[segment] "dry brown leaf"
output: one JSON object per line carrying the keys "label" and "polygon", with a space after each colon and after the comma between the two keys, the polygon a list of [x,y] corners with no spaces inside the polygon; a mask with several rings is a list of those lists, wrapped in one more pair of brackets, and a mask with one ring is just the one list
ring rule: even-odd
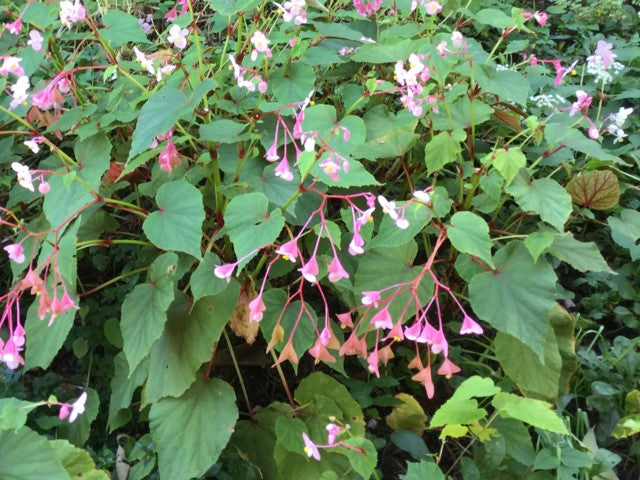
{"label": "dry brown leaf", "polygon": [[231,316],[229,323],[230,327],[237,336],[242,337],[246,340],[247,344],[251,345],[256,339],[259,329],[259,322],[249,322],[249,312],[248,303],[254,298],[256,294],[254,290],[250,288],[241,291],[237,304]]}

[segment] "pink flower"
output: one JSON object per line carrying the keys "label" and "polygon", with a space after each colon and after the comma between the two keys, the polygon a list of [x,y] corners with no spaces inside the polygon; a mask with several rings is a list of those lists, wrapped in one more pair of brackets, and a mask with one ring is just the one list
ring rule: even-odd
{"label": "pink flower", "polygon": [[[419,372],[412,377],[412,380],[422,383],[425,389],[427,396],[429,399],[433,398],[435,392],[434,385],[432,379],[431,371],[430,367],[422,367]],[[420,363],[421,367],[422,365],[421,361]]]}
{"label": "pink flower", "polygon": [[[404,334],[405,338],[412,341],[421,341],[419,340],[422,330],[422,326],[420,322],[416,322],[409,327],[405,327]],[[419,343],[424,343],[423,341]]]}
{"label": "pink flower", "polygon": [[21,324],[18,324],[14,330],[11,339],[16,347],[20,348],[24,346],[25,342],[25,336],[26,332]]}
{"label": "pink flower", "polygon": [[450,379],[452,375],[461,371],[462,370],[447,358],[445,360],[437,372],[439,375],[443,375]]}
{"label": "pink flower", "polygon": [[85,406],[87,398],[87,394],[85,390],[80,396],[71,406],[71,412],[69,416],[69,423],[73,423],[79,415],[85,412]]}
{"label": "pink flower", "polygon": [[548,14],[545,12],[536,12],[534,15],[535,20],[537,21],[539,25],[544,27],[548,19]]}
{"label": "pink flower", "polygon": [[86,13],[84,8],[80,2],[80,0],[75,0],[75,4],[68,0],[64,0],[60,2],[60,10],[59,14],[61,23],[66,26],[70,29],[73,23],[80,21],[85,21]]}
{"label": "pink flower", "polygon": [[11,244],[2,248],[8,253],[10,259],[19,264],[23,263],[25,260],[25,256],[23,247],[19,244]]}
{"label": "pink flower", "polygon": [[389,329],[393,328],[393,322],[387,307],[385,307],[375,314],[371,319],[371,323],[374,324],[375,328],[380,328]]}
{"label": "pink flower", "polygon": [[442,10],[442,8],[441,4],[436,1],[430,1],[426,3],[425,7],[426,9],[426,13],[429,15],[434,15],[438,13]]}
{"label": "pink flower", "polygon": [[24,76],[24,71],[20,64],[22,59],[18,57],[8,56],[3,59],[2,67],[0,65],[0,75],[6,76],[10,73],[14,74],[19,77]]}
{"label": "pink flower", "polygon": [[331,178],[331,180],[335,181],[339,180],[339,175],[340,165],[331,158],[328,158],[319,164],[320,168]]}
{"label": "pink flower", "polygon": [[40,184],[38,185],[38,189],[39,193],[43,194],[43,195],[47,194],[50,190],[50,185],[47,181],[43,180],[42,180]]}
{"label": "pink flower", "polygon": [[266,152],[265,159],[270,162],[272,162],[276,161],[280,159],[278,152],[277,141],[275,141]]}
{"label": "pink flower", "polygon": [[603,40],[599,40],[596,45],[595,55],[601,57],[605,70],[609,68],[614,61],[616,56],[612,51],[612,44]]}
{"label": "pink flower", "polygon": [[55,101],[53,92],[53,88],[51,84],[42,90],[32,95],[32,105],[37,107],[43,110],[48,110],[53,106]]}
{"label": "pink flower", "polygon": [[368,356],[367,359],[368,366],[368,370],[372,373],[377,377],[380,378],[379,367],[378,349],[374,349]]}
{"label": "pink flower", "polygon": [[264,93],[267,91],[268,87],[268,86],[267,82],[262,79],[260,79],[258,83],[258,90],[260,93]]}
{"label": "pink flower", "polygon": [[305,263],[303,267],[298,270],[308,282],[313,283],[317,283],[317,277],[319,270],[318,264],[315,256]]}
{"label": "pink flower", "polygon": [[460,334],[483,334],[483,328],[469,316],[465,314],[460,331]]}
{"label": "pink flower", "polygon": [[304,431],[302,434],[304,445],[304,451],[308,457],[312,457],[319,461],[320,459],[320,455],[319,450],[316,444],[311,441],[307,434]]}
{"label": "pink flower", "polygon": [[463,35],[458,31],[453,31],[451,36],[451,40],[453,45],[455,48],[459,48],[462,46],[463,42]]}
{"label": "pink flower", "polygon": [[441,330],[436,330],[432,328],[432,332],[428,341],[431,345],[431,349],[434,354],[439,354],[437,353],[443,352],[446,357],[448,354],[448,343],[444,334]]}
{"label": "pink flower", "polygon": [[33,50],[37,51],[41,51],[42,48],[43,38],[39,31],[37,30],[31,30],[29,33],[30,40],[27,41],[27,44],[31,46]]}
{"label": "pink flower", "polygon": [[320,361],[332,363],[336,362],[336,358],[330,354],[326,346],[322,344],[321,339],[318,339],[315,343],[312,348],[309,349],[309,353],[315,360],[316,365]]}
{"label": "pink flower", "polygon": [[354,0],[353,4],[359,14],[363,16],[369,16],[376,12],[380,9],[381,5],[381,0],[366,1],[366,5],[363,0]]}
{"label": "pink flower", "polygon": [[577,90],[576,93],[577,101],[573,103],[571,108],[569,112],[569,116],[573,116],[577,112],[582,109],[585,109],[589,107],[592,101],[592,97],[588,95],[585,91]]}
{"label": "pink flower", "polygon": [[258,53],[264,53],[268,59],[272,56],[272,52],[268,46],[270,42],[266,36],[260,31],[255,31],[252,36],[250,40],[254,48],[251,54],[251,60],[254,61],[257,59]]}
{"label": "pink flower", "polygon": [[214,275],[219,278],[226,280],[228,284],[231,279],[233,272],[237,265],[237,263],[218,265],[214,268]]}
{"label": "pink flower", "polygon": [[6,23],[4,24],[6,28],[11,34],[15,35],[19,35],[21,31],[22,27],[22,22],[20,17],[18,17],[14,22],[10,23]]}
{"label": "pink flower", "polygon": [[327,444],[330,445],[334,445],[337,438],[340,433],[341,429],[339,426],[333,423],[328,423],[325,427],[328,433],[328,439]]}
{"label": "pink flower", "polygon": [[336,316],[340,322],[342,330],[343,329],[347,327],[352,328],[354,327],[351,317],[351,313],[348,312],[344,313],[336,314]]}
{"label": "pink flower", "polygon": [[403,331],[402,324],[399,320],[391,329],[385,338],[385,340],[389,340],[391,339],[395,341],[400,341],[404,339],[404,335]]}
{"label": "pink flower", "polygon": [[179,158],[179,155],[175,146],[170,138],[167,142],[166,146],[160,154],[158,160],[160,166],[160,170],[170,174],[175,166],[181,165],[181,162]]}
{"label": "pink flower", "polygon": [[320,342],[323,346],[327,346],[329,344],[331,337],[331,332],[328,327],[325,326],[322,331],[319,337]]}
{"label": "pink flower", "polygon": [[363,291],[362,294],[361,303],[364,305],[372,305],[377,308],[378,306],[378,302],[380,299],[380,292],[378,291]]}
{"label": "pink flower", "polygon": [[[174,6],[170,11],[165,14],[164,18],[171,21],[180,16],[184,15],[188,10],[188,0],[178,0]],[[177,13],[177,7],[181,7],[180,14]]]}
{"label": "pink flower", "polygon": [[70,405],[65,403],[60,406],[59,417],[62,420],[66,419],[69,415],[69,411]]}
{"label": "pink flower", "polygon": [[267,309],[260,295],[254,299],[254,300],[250,302],[248,306],[250,314],[249,315],[249,322],[257,322],[261,321],[263,317],[263,312]]}
{"label": "pink flower", "polygon": [[352,256],[359,255],[364,253],[364,249],[362,248],[364,245],[364,241],[358,232],[354,232],[353,237],[348,247],[348,251]]}
{"label": "pink flower", "polygon": [[0,339],[0,362],[4,362],[8,369],[15,370],[20,365],[24,365],[24,360],[19,353],[21,349],[14,342],[13,338],[9,338],[9,340],[3,345]]}
{"label": "pink flower", "polygon": [[283,158],[275,169],[274,172],[275,176],[281,178],[286,181],[290,181],[293,180],[294,176],[290,169],[288,161],[286,158]]}
{"label": "pink flower", "polygon": [[594,126],[593,126],[588,129],[588,134],[591,139],[595,140],[599,138],[600,134],[598,128]]}
{"label": "pink flower", "polygon": [[349,275],[343,267],[340,262],[337,256],[334,257],[330,264],[328,268],[328,278],[330,282],[334,283],[344,278],[349,278]]}
{"label": "pink flower", "polygon": [[63,295],[59,301],[55,296],[51,303],[50,307],[52,315],[49,321],[49,326],[51,326],[56,317],[64,313],[69,310],[74,308],[78,308],[73,301],[67,292],[65,291]]}
{"label": "pink flower", "polygon": [[299,252],[297,246],[297,240],[291,240],[275,250],[275,253],[281,255],[284,260],[288,260],[295,263]]}

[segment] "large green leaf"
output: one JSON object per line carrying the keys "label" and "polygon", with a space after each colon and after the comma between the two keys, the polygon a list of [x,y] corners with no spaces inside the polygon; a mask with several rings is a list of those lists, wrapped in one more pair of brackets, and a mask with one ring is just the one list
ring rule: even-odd
{"label": "large green leaf", "polygon": [[178,180],[163,184],[159,189],[156,195],[156,199],[159,209],[148,216],[143,223],[143,229],[145,234],[153,244],[164,250],[173,250],[187,253],[197,258],[201,258],[202,223],[205,218],[202,195],[195,186],[183,180]]}
{"label": "large green leaf", "polygon": [[471,305],[479,318],[489,323],[498,330],[512,335],[530,347],[543,362],[544,355],[544,344],[549,326],[547,312],[554,305],[556,290],[556,276],[551,266],[542,257],[535,263],[522,242],[511,242],[499,250],[494,257],[496,268],[493,272],[484,272],[474,276],[469,285],[469,294]]}
{"label": "large green leaf", "polygon": [[611,229],[611,235],[614,241],[619,245],[629,250],[632,260],[637,260],[640,256],[640,243],[637,242],[640,237],[640,212],[629,209],[624,209],[621,213],[619,218],[610,215],[607,220]]}
{"label": "large green leaf", "polygon": [[239,288],[237,282],[233,282],[226,290],[216,296],[204,297],[193,305],[183,297],[177,297],[168,312],[168,318],[163,335],[152,345],[149,361],[149,374],[144,393],[144,404],[151,403],[165,396],[175,397],[180,395],[194,382],[198,368],[210,358],[215,344],[218,340],[237,303]]}
{"label": "large green leaf", "polygon": [[[151,283],[138,284],[124,299],[121,309],[121,328],[124,341],[123,349],[128,361],[130,375],[141,361],[147,356],[153,343],[161,336],[167,317],[166,312],[174,297],[173,283],[171,277],[174,270],[170,269],[162,275],[158,275]],[[170,259],[174,269],[177,262],[177,255],[170,253],[157,258],[154,264],[159,265]]]}
{"label": "large green leaf", "polygon": [[188,99],[184,93],[176,87],[170,86],[166,86],[152,95],[141,108],[137,123],[133,135],[128,158],[130,160],[138,154],[149,148],[154,137],[159,134],[164,134],[170,130],[187,110],[188,103]]}
{"label": "large green leaf", "polygon": [[0,398],[0,430],[19,430],[26,422],[28,412],[32,410],[29,407],[33,404],[30,402],[11,397],[9,398]]}
{"label": "large green leaf", "polygon": [[135,44],[150,43],[145,33],[141,27],[136,17],[125,12],[114,9],[109,11],[102,16],[102,22],[107,28],[99,30],[101,36],[114,46],[121,46],[131,42]]}
{"label": "large green leaf", "polygon": [[560,231],[564,231],[564,225],[568,219],[572,211],[572,204],[571,197],[563,187],[553,179],[545,178],[536,179],[531,182],[524,168],[515,178],[510,186],[506,189],[507,193],[511,194],[523,210],[528,211],[532,211],[540,215],[542,220],[550,224]]}
{"label": "large green leaf", "polygon": [[484,219],[474,213],[466,211],[462,211],[454,214],[450,220],[450,224],[447,228],[447,236],[451,243],[458,251],[472,255],[484,260],[487,265],[491,267],[494,266],[491,254],[491,248],[492,244],[490,238],[488,225]]}
{"label": "large green leaf", "polygon": [[[264,194],[256,192],[235,196],[228,204],[224,214],[225,226],[235,250],[237,259],[244,257],[261,246],[274,242],[279,235],[284,225],[284,218],[279,209],[274,209],[269,213],[269,201]],[[254,255],[250,255],[238,264],[239,271]]]}
{"label": "large green leaf", "polygon": [[70,477],[56,457],[55,453],[45,438],[25,426],[16,432],[8,430],[0,430],[0,479],[5,480],[70,480]]}
{"label": "large green leaf", "polygon": [[134,371],[129,374],[129,367],[124,352],[119,352],[114,358],[114,374],[111,381],[111,394],[109,404],[109,410],[108,423],[110,432],[126,423],[127,415],[122,411],[129,407],[135,390],[143,383],[147,376],[148,367],[146,358],[138,364]]}
{"label": "large green leaf", "polygon": [[198,380],[179,398],[168,397],[160,400],[152,405],[149,415],[151,435],[157,446],[159,470],[160,477],[176,480],[184,480],[203,476],[216,461],[229,440],[238,416],[234,390],[225,382],[218,379],[209,380]]}
{"label": "large green leaf", "polygon": [[419,120],[406,110],[402,110],[396,115],[388,111],[384,105],[379,105],[366,112],[363,117],[366,127],[367,136],[365,142],[353,155],[357,158],[364,158],[370,160],[381,158],[397,157],[406,153],[413,145],[419,137],[414,131]]}
{"label": "large green leaf", "polygon": [[561,260],[568,263],[576,269],[582,272],[590,271],[603,272],[615,274],[602,256],[597,246],[594,242],[581,242],[575,239],[571,233],[561,235],[554,235],[553,242],[547,251]]}
{"label": "large green leaf", "polygon": [[[379,226],[377,235],[367,243],[367,248],[392,247],[405,244],[410,241],[427,226],[432,217],[431,210],[422,203],[414,202],[407,205],[404,209],[404,216],[410,225],[405,229],[400,229],[389,215],[384,216]],[[395,202],[398,207],[404,206],[406,202]]]}
{"label": "large green leaf", "polygon": [[457,129],[450,132],[441,132],[434,137],[425,145],[424,156],[427,169],[427,174],[431,175],[435,172],[439,171],[445,165],[456,161],[461,151],[461,142],[466,139],[466,133],[462,129]]}
{"label": "large green leaf", "polygon": [[499,412],[504,417],[517,419],[536,427],[553,432],[565,434],[569,433],[561,418],[557,416],[548,403],[538,400],[520,397],[516,395],[508,393],[500,392],[492,399],[492,404]]}
{"label": "large green leaf", "polygon": [[484,158],[484,162],[492,161],[493,165],[503,177],[505,179],[506,185],[509,185],[516,176],[520,169],[526,165],[526,158],[518,146],[508,149],[499,149]]}
{"label": "large green leaf", "polygon": [[578,129],[569,127],[561,123],[551,123],[546,126],[544,130],[544,136],[548,143],[550,148],[558,144],[562,144],[571,149],[591,156],[599,160],[610,161],[617,164],[623,163],[620,158],[609,153],[596,141],[588,138]]}
{"label": "large green leaf", "polygon": [[419,462],[410,462],[406,465],[408,466],[407,471],[400,479],[403,480],[445,480],[445,477],[442,471],[436,463],[426,460],[422,460]]}
{"label": "large green leaf", "polygon": [[478,407],[478,402],[474,399],[463,399],[451,398],[436,411],[430,422],[430,427],[433,428],[452,424],[456,425],[469,424],[481,419],[488,415],[486,410]]}
{"label": "large green leaf", "polygon": [[303,101],[308,95],[314,87],[316,78],[312,67],[301,63],[286,63],[272,72],[269,78],[269,89],[274,94],[278,101],[286,104]]}
{"label": "large green leaf", "polygon": [[211,142],[224,143],[234,143],[239,140],[238,136],[246,129],[247,125],[246,123],[241,123],[226,119],[216,120],[206,124],[201,125],[199,130],[201,139]]}
{"label": "large green leaf", "polygon": [[223,279],[216,277],[213,273],[215,266],[222,263],[217,255],[211,252],[207,252],[201,261],[191,275],[190,280],[190,286],[194,301],[198,301],[202,297],[210,295],[215,295],[221,292],[227,287],[228,283]]}

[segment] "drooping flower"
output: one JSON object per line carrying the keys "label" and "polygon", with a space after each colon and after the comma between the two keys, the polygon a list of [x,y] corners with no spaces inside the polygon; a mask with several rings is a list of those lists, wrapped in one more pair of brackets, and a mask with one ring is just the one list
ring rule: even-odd
{"label": "drooping flower", "polygon": [[219,278],[226,280],[228,284],[231,279],[233,272],[237,265],[237,263],[232,263],[228,264],[217,265],[214,269],[214,275]]}
{"label": "drooping flower", "polygon": [[330,282],[334,283],[344,278],[349,278],[348,272],[344,269],[337,256],[334,256],[328,268],[328,278]]}
{"label": "drooping flower", "polygon": [[34,154],[36,154],[40,151],[40,147],[39,144],[43,142],[43,137],[39,136],[35,136],[30,139],[23,142],[23,144],[29,148]]}
{"label": "drooping flower", "polygon": [[19,17],[13,22],[9,23],[5,23],[4,25],[9,33],[13,34],[14,35],[19,35],[22,29],[22,21],[20,17]]}
{"label": "drooping flower", "polygon": [[378,306],[378,302],[380,299],[380,292],[378,291],[363,291],[362,294],[361,303],[364,305],[373,305],[376,309]]}
{"label": "drooping flower", "polygon": [[414,198],[415,198],[421,202],[425,203],[429,203],[431,201],[431,197],[429,192],[425,190],[415,190],[413,194]]}
{"label": "drooping flower", "polygon": [[456,48],[460,48],[463,44],[464,39],[462,34],[458,31],[453,31],[451,37],[452,45]]}
{"label": "drooping flower", "polygon": [[367,357],[368,370],[378,378],[380,378],[379,368],[379,364],[378,351],[376,347]]}
{"label": "drooping flower", "polygon": [[375,328],[379,329],[381,328],[385,329],[389,329],[393,328],[393,322],[387,306],[377,312],[371,319],[371,323],[373,324]]}
{"label": "drooping flower", "polygon": [[285,156],[279,163],[274,170],[274,175],[281,178],[286,181],[291,181],[294,177],[293,173],[290,169],[289,162]]}
{"label": "drooping flower", "polygon": [[302,432],[302,436],[304,444],[304,451],[310,459],[310,456],[319,461],[320,457],[319,449],[315,443],[311,441],[306,432]]}
{"label": "drooping flower", "polygon": [[318,264],[315,255],[310,260],[305,263],[303,267],[298,270],[308,282],[313,283],[317,283],[317,277],[319,270]]}
{"label": "drooping flower", "polygon": [[84,21],[86,17],[86,12],[83,6],[80,2],[80,0],[75,0],[75,4],[68,0],[62,0],[60,3],[60,10],[59,14],[61,23],[66,26],[70,29],[73,23],[80,21]]}
{"label": "drooping flower", "polygon": [[576,93],[577,101],[573,103],[571,109],[570,107],[569,116],[572,116],[580,110],[587,109],[590,105],[592,101],[592,97],[588,95],[585,91],[581,90],[577,90]]}
{"label": "drooping flower", "polygon": [[[188,0],[177,0],[176,4],[165,14],[164,18],[168,20],[172,21],[176,18],[185,14],[188,10]],[[177,7],[181,7],[180,14],[177,13]]]}
{"label": "drooping flower", "polygon": [[295,263],[299,252],[298,249],[296,240],[292,240],[280,246],[276,251],[275,249],[275,253],[281,255],[284,260],[288,260]]}
{"label": "drooping flower", "polygon": [[36,51],[40,51],[42,50],[43,38],[39,31],[34,29],[29,32],[29,36],[30,38],[27,42],[27,44],[31,46],[32,49]]}
{"label": "drooping flower", "polygon": [[474,320],[470,316],[465,314],[463,320],[460,331],[460,334],[482,334],[483,330],[481,326]]}
{"label": "drooping flower", "polygon": [[359,255],[364,253],[364,249],[362,248],[364,245],[364,241],[361,236],[356,230],[354,233],[352,239],[348,247],[348,251],[352,256]]}
{"label": "drooping flower", "polygon": [[599,130],[597,127],[593,126],[588,129],[588,136],[592,139],[594,140],[599,138],[600,134]]}
{"label": "drooping flower", "polygon": [[2,248],[8,253],[9,258],[16,263],[20,264],[25,261],[25,257],[24,250],[21,244],[11,244]]}
{"label": "drooping flower", "polygon": [[331,355],[327,348],[322,342],[320,337],[315,343],[312,348],[308,350],[310,355],[315,359],[316,364],[321,361],[329,363],[336,363],[336,358],[332,355]]}
{"label": "drooping flower", "polygon": [[461,371],[461,369],[447,358],[446,357],[443,363],[437,372],[439,375],[443,375],[447,378],[451,378],[452,375]]}
{"label": "drooping flower", "polygon": [[255,31],[252,36],[250,40],[254,48],[251,54],[251,60],[254,61],[256,60],[259,53],[264,53],[268,59],[273,55],[269,47],[270,40],[265,36],[263,32],[259,31]]}
{"label": "drooping flower", "polygon": [[26,103],[29,94],[27,92],[30,87],[29,77],[25,76],[20,76],[16,83],[10,86],[10,89],[12,93],[12,99],[9,106],[9,110],[15,109],[18,105]]}
{"label": "drooping flower", "polygon": [[257,322],[261,321],[263,317],[263,312],[267,309],[262,299],[261,294],[248,304],[249,312],[249,322]]}
{"label": "drooping flower", "polygon": [[47,194],[50,190],[50,185],[48,181],[42,180],[38,186],[38,192],[44,195]]}
{"label": "drooping flower", "polygon": [[24,76],[24,71],[20,64],[22,60],[21,58],[12,56],[8,56],[3,59],[3,63],[0,67],[0,75],[6,76],[10,73],[14,74],[19,77]]}
{"label": "drooping flower", "polygon": [[170,28],[167,41],[172,44],[177,48],[181,50],[185,48],[187,44],[187,37],[189,34],[189,29],[181,28],[179,25],[175,24]]}
{"label": "drooping flower", "polygon": [[33,192],[35,191],[33,184],[33,180],[32,175],[28,167],[17,162],[13,162],[11,165],[12,169],[16,172],[17,178],[19,185]]}
{"label": "drooping flower", "polygon": [[171,139],[168,139],[166,146],[160,154],[159,153],[158,162],[161,170],[170,174],[175,166],[181,165],[181,162],[179,158],[179,155],[175,146]]}

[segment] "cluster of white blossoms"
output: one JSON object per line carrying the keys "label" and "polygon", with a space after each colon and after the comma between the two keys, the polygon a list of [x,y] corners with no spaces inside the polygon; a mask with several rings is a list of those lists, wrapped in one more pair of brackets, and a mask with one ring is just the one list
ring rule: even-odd
{"label": "cluster of white blossoms", "polygon": [[605,68],[605,63],[600,56],[595,55],[587,58],[587,65],[586,69],[589,74],[594,76],[594,81],[597,85],[602,82],[609,83],[613,80],[613,77],[619,75],[624,68],[622,64],[616,61],[612,62],[609,68]]}
{"label": "cluster of white blossoms", "polygon": [[615,136],[614,143],[622,142],[627,135],[622,128],[628,117],[633,112],[633,108],[628,108],[620,107],[619,111],[615,114],[612,115],[608,118],[613,122],[607,127],[607,131],[611,134]]}
{"label": "cluster of white blossoms", "polygon": [[538,95],[532,96],[528,99],[532,102],[539,108],[543,108],[554,109],[560,105],[566,102],[566,99],[560,95],[556,94],[542,94]]}

